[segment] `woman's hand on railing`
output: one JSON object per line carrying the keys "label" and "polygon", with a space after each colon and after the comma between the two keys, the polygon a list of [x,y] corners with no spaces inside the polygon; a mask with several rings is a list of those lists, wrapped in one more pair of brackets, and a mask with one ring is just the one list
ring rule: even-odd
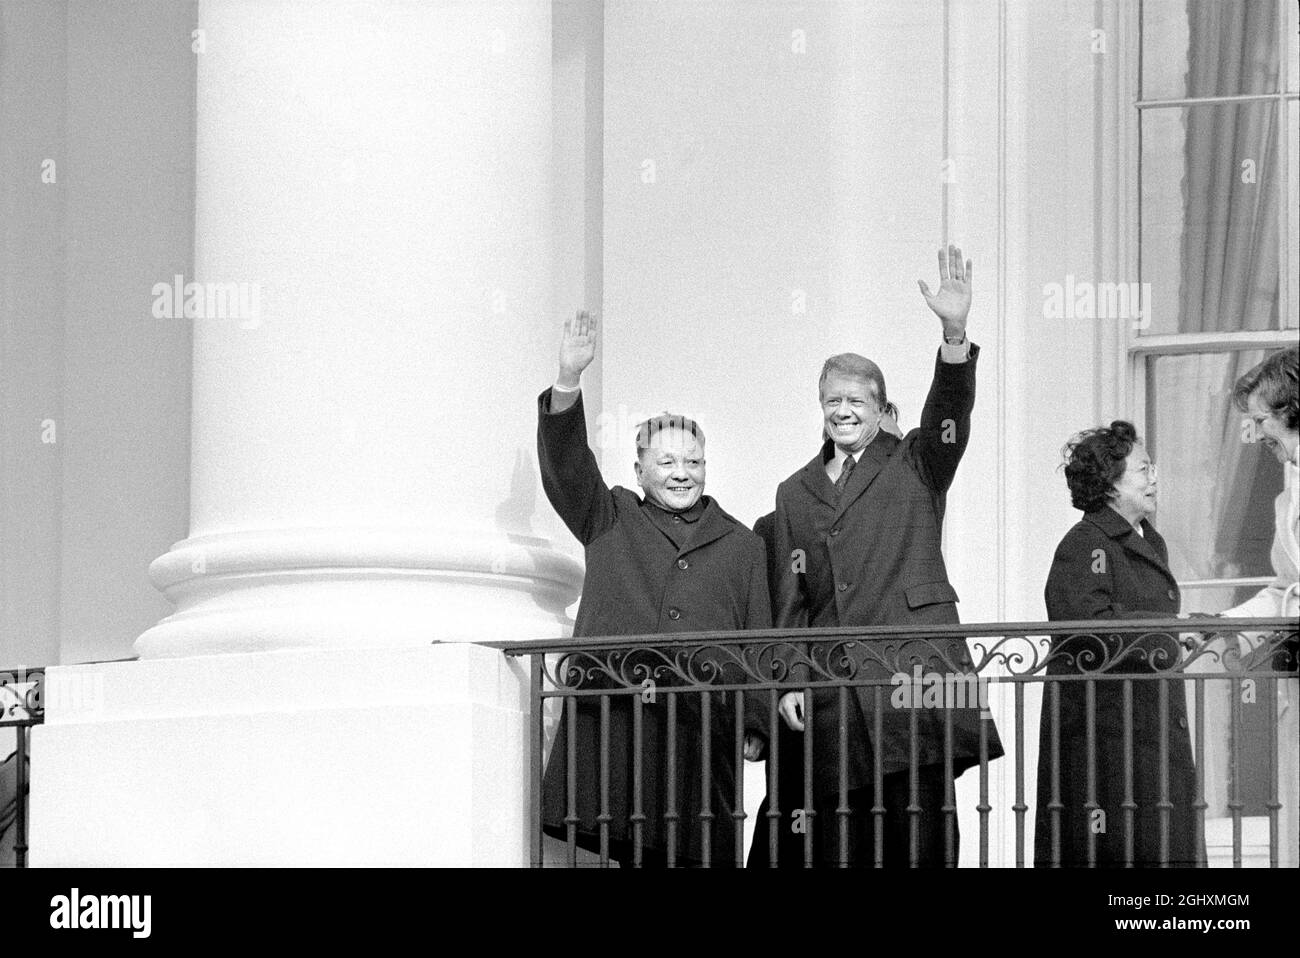
{"label": "woman's hand on railing", "polygon": [[743,749],[743,756],[746,761],[757,762],[762,758],[766,749],[766,738],[755,732],[746,732],[744,736]]}
{"label": "woman's hand on railing", "polygon": [[804,693],[799,691],[785,693],[781,698],[778,707],[779,712],[789,728],[798,732],[803,732],[805,728],[804,721]]}
{"label": "woman's hand on railing", "polygon": [[[1216,639],[1217,635],[1212,635],[1208,638],[1202,633],[1180,633],[1179,641],[1185,651],[1189,653],[1195,652],[1203,646],[1208,645]],[[1183,611],[1175,616],[1179,619],[1221,617],[1218,613]]]}

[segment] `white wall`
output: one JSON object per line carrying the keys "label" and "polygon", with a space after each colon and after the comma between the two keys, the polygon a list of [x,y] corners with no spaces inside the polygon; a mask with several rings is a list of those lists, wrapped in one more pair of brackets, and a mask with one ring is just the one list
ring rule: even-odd
{"label": "white wall", "polygon": [[[3,628],[0,656],[5,665],[40,665],[130,656],[134,638],[171,609],[146,577],[148,563],[185,535],[188,515],[189,325],[151,317],[152,284],[191,270],[193,241],[194,65],[190,44],[195,4],[170,0],[16,0],[0,7],[0,75],[4,76],[0,134],[6,214],[1,220],[5,288],[0,378],[6,384],[0,408],[4,445],[0,547],[3,551]],[[48,156],[57,162],[57,184],[41,184],[39,163]],[[55,419],[57,443],[40,443],[40,421]]]}
{"label": "white wall", "polygon": [[[815,385],[821,362],[830,354],[853,349],[879,361],[906,428],[916,423],[939,339],[939,327],[916,290],[916,277],[936,280],[935,249],[942,239],[939,219],[940,95],[937,37],[942,7],[911,5],[906,22],[882,6],[671,3],[610,5],[606,22],[605,263],[605,409],[629,427],[643,414],[669,408],[696,416],[708,436],[709,493],[748,524],[773,507],[774,486],[816,452],[820,434]],[[632,431],[623,427],[613,439],[613,478],[631,485]],[[967,248],[980,261],[988,252],[973,235]],[[989,302],[979,303],[988,330]]]}
{"label": "white wall", "polygon": [[[43,665],[59,661],[58,626],[62,447],[66,424],[62,409],[64,273],[63,222],[68,171],[63,161],[66,4],[30,1],[0,4],[0,664],[0,669]],[[42,182],[43,162],[54,159],[53,182]],[[0,750],[13,747],[7,734]]]}
{"label": "white wall", "polygon": [[133,639],[172,609],[145,576],[150,562],[186,533],[189,505],[190,324],[151,316],[153,284],[192,271],[194,155],[194,59],[189,40],[195,5],[161,0],[76,1],[70,7],[68,42],[68,251],[65,377],[64,511],[62,545],[61,662],[131,656]]}

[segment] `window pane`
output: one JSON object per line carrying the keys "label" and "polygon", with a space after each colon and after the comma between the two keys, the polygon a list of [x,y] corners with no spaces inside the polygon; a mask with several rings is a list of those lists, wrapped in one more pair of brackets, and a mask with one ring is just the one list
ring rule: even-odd
{"label": "window pane", "polygon": [[1136,324],[1144,334],[1278,329],[1278,232],[1277,107],[1275,101],[1229,105],[1143,110],[1141,121],[1141,282],[1149,293],[1150,315]]}
{"label": "window pane", "polygon": [[1142,7],[1142,99],[1161,99],[1277,92],[1279,83],[1278,56],[1279,7],[1276,0],[1144,0]]}
{"label": "window pane", "polygon": [[[1294,328],[1300,325],[1300,102],[1290,102],[1288,106],[1289,121],[1287,130],[1289,159],[1287,209],[1289,238],[1287,248],[1289,264],[1284,274],[1289,285],[1289,305],[1285,319],[1287,327]],[[1300,3],[1295,8],[1300,11]]]}
{"label": "window pane", "polygon": [[[1265,446],[1244,440],[1249,437],[1242,425],[1245,416],[1232,404],[1232,387],[1238,377],[1266,357],[1263,349],[1153,357],[1147,358],[1147,444],[1152,458],[1157,460],[1159,508],[1156,525],[1168,544],[1171,570],[1179,580],[1272,575],[1271,552],[1275,497],[1283,491],[1283,467]],[[1240,589],[1196,590],[1197,611],[1220,611],[1236,603]]]}

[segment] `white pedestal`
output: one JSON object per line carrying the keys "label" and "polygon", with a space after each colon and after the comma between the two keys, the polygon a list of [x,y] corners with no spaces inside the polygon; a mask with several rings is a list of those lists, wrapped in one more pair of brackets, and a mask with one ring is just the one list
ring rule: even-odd
{"label": "white pedestal", "polygon": [[418,648],[363,650],[294,650],[50,668],[47,674],[46,723],[33,733],[30,859],[35,866],[383,865],[520,866],[528,862],[528,665],[492,649],[468,644],[442,644]]}

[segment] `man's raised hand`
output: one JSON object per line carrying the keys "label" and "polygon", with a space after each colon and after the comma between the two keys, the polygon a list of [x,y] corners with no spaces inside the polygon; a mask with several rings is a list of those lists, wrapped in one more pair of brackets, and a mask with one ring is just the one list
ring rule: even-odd
{"label": "man's raised hand", "polygon": [[574,318],[565,322],[560,350],[557,384],[566,388],[576,388],[580,383],[581,374],[594,360],[597,335],[597,320],[584,310],[577,312]]}
{"label": "man's raised hand", "polygon": [[946,250],[942,249],[938,251],[940,286],[938,291],[934,294],[923,280],[917,280],[920,290],[928,305],[942,321],[945,338],[959,339],[964,337],[967,319],[971,304],[971,286],[972,260],[963,260],[961,250],[950,244]]}

